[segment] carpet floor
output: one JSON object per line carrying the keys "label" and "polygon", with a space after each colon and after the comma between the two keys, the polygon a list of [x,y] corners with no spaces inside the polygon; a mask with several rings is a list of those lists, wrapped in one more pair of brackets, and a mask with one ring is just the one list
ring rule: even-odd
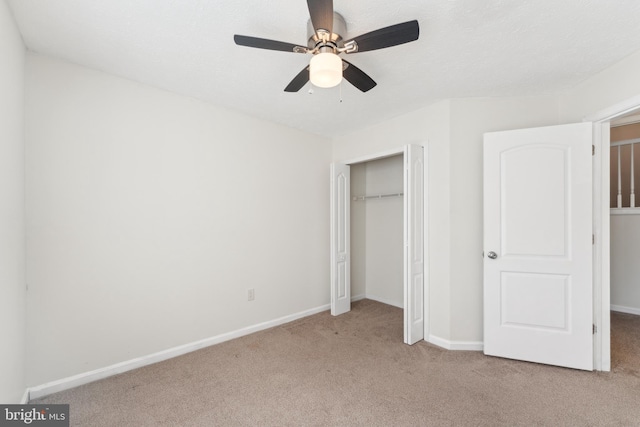
{"label": "carpet floor", "polygon": [[370,300],[353,303],[352,311],[336,318],[325,312],[172,359],[45,397],[30,403],[69,403],[72,426],[404,426],[640,426],[640,316],[612,313],[612,371],[607,373],[580,371],[484,356],[481,352],[448,351],[424,342],[409,346],[402,344],[403,310]]}

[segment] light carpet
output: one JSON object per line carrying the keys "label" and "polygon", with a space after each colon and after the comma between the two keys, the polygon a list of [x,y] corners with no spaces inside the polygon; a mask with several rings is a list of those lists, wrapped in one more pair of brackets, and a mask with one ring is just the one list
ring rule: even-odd
{"label": "light carpet", "polygon": [[612,313],[612,371],[608,373],[580,371],[484,356],[481,352],[448,351],[424,342],[410,346],[402,344],[403,310],[370,300],[353,303],[352,311],[336,318],[325,312],[146,367],[48,396],[31,403],[70,403],[72,426],[435,426],[640,426],[640,316]]}

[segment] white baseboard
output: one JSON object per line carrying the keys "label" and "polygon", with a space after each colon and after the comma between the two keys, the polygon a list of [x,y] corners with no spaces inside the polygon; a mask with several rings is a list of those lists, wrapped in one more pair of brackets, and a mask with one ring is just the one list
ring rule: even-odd
{"label": "white baseboard", "polygon": [[399,308],[403,309],[405,304],[401,303],[399,304],[396,302],[367,293],[365,297],[365,298],[379,302]]}
{"label": "white baseboard", "polygon": [[361,295],[351,296],[351,302],[353,302],[365,299],[366,297],[366,295],[364,294],[359,294]]}
{"label": "white baseboard", "polygon": [[433,335],[429,335],[426,341],[437,346],[444,348],[448,350],[465,351],[483,351],[484,347],[483,342],[465,341],[452,341],[441,338]]}
{"label": "white baseboard", "polygon": [[26,404],[29,402],[30,398],[30,393],[28,388],[27,388],[24,393],[22,398],[20,402],[22,404]]}
{"label": "white baseboard", "polygon": [[609,310],[613,311],[625,313],[629,314],[640,315],[640,309],[638,308],[621,306],[617,305],[611,305]]}
{"label": "white baseboard", "polygon": [[29,388],[25,393],[26,399],[35,399],[115,375],[172,358],[207,347],[290,322],[305,317],[328,310],[331,306],[327,304],[322,306],[285,316],[279,318],[201,340],[119,363],[87,372]]}

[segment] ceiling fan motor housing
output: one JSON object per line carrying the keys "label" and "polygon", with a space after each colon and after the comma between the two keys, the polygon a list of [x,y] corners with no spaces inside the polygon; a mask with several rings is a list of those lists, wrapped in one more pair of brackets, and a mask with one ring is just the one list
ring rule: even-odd
{"label": "ceiling fan motor housing", "polygon": [[329,31],[321,31],[316,32],[310,19],[307,24],[308,47],[313,50],[317,47],[323,47],[325,46],[333,48],[334,54],[336,48],[340,47],[347,29],[345,20],[339,13],[335,12],[333,14],[333,31],[330,35]]}

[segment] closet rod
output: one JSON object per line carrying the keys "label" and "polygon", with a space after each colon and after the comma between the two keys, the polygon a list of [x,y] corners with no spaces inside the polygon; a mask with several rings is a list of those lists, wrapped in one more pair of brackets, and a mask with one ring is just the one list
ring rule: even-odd
{"label": "closet rod", "polygon": [[379,199],[395,197],[401,197],[405,194],[403,193],[393,193],[389,194],[372,195],[364,196],[355,196],[353,197],[353,201],[361,201],[373,199]]}

